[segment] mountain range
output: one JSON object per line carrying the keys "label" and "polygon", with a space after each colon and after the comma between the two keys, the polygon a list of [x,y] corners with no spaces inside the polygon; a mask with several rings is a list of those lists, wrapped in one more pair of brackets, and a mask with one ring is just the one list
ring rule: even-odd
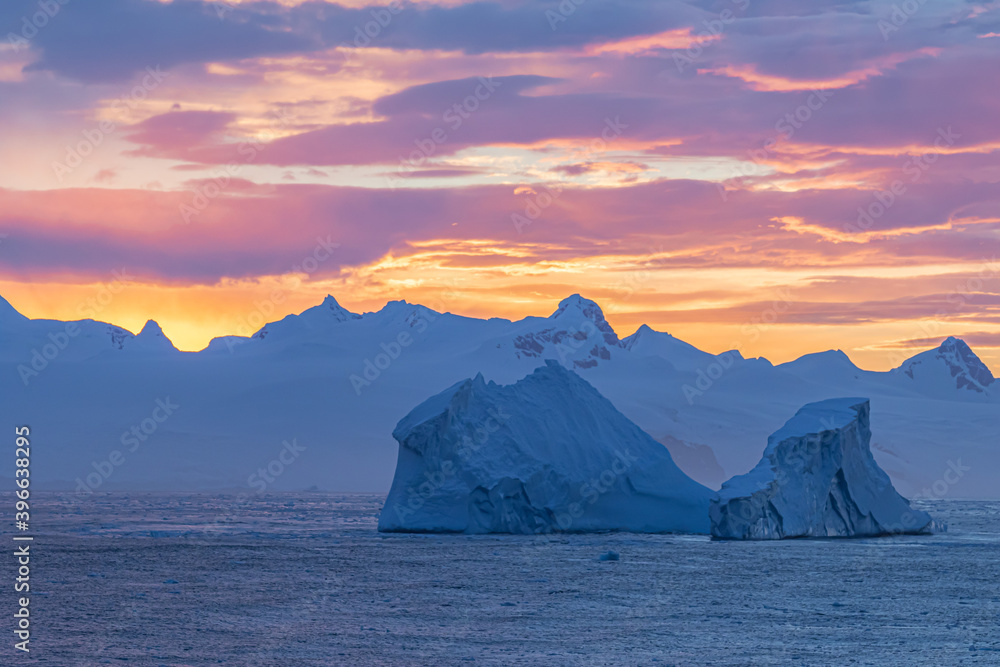
{"label": "mountain range", "polygon": [[4,423],[29,424],[34,435],[33,476],[37,488],[77,489],[84,493],[118,490],[287,490],[388,491],[397,457],[392,427],[416,405],[462,379],[482,373],[485,379],[510,385],[553,358],[582,376],[628,417],[668,449],[676,463],[692,478],[714,489],[731,476],[749,471],[760,459],[763,441],[805,403],[846,396],[871,398],[872,451],[903,495],[939,498],[996,497],[995,481],[1000,471],[1000,384],[965,341],[953,337],[886,372],[861,370],[840,350],[818,352],[778,366],[762,358],[745,358],[736,350],[716,355],[645,325],[621,339],[595,302],[575,294],[563,300],[552,315],[518,320],[468,318],[397,300],[375,312],[351,313],[330,296],[317,306],[262,326],[253,336],[220,336],[199,352],[179,352],[152,320],[137,335],[105,321],[28,320],[0,297],[0,385]]}

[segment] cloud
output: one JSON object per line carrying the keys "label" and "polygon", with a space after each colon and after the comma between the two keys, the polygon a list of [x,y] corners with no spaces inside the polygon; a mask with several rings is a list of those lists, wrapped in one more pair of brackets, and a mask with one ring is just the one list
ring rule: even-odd
{"label": "cloud", "polygon": [[173,111],[144,120],[132,127],[127,135],[128,140],[143,147],[132,152],[144,157],[170,157],[176,159],[191,159],[195,157],[193,150],[213,141],[221,143],[225,136],[226,129],[236,118],[236,114],[231,112],[205,111]]}
{"label": "cloud", "polygon": [[[189,63],[204,63],[317,50],[337,46],[377,46],[381,48],[459,50],[471,54],[498,51],[549,50],[651,34],[678,28],[699,13],[684,2],[645,2],[623,3],[613,0],[592,0],[575,8],[554,30],[545,12],[560,12],[560,1],[518,4],[479,2],[449,6],[406,4],[403,11],[392,15],[383,7],[347,7],[332,3],[309,2],[290,7],[277,2],[244,3],[236,7],[220,2],[181,0],[173,2],[140,2],[133,0],[90,0],[63,5],[60,11],[32,41],[42,56],[30,68],[90,82],[121,81],[150,65],[170,68]],[[0,25],[19,26],[22,18],[38,10],[35,2],[6,2],[0,12]],[[368,41],[360,38],[369,22],[375,26]]]}
{"label": "cloud", "polygon": [[713,74],[741,79],[753,90],[783,92],[824,90],[844,88],[856,85],[874,77],[883,76],[885,72],[903,62],[922,56],[938,56],[942,49],[925,48],[913,54],[901,53],[894,53],[855,70],[845,71],[829,77],[796,79],[778,75],[760,73],[754,64],[727,65],[699,70],[699,74]]}
{"label": "cloud", "polygon": [[[734,200],[722,209],[715,186],[697,181],[665,181],[609,188],[566,188],[519,231],[512,221],[515,214],[523,215],[545,189],[538,184],[531,191],[504,186],[385,190],[314,185],[258,184],[245,179],[232,179],[185,225],[180,207],[194,205],[197,192],[205,192],[213,178],[190,181],[185,191],[82,189],[41,192],[0,191],[0,228],[7,230],[5,271],[28,278],[56,273],[101,273],[119,264],[140,265],[150,279],[211,282],[227,277],[249,277],[278,271],[318,235],[332,234],[343,246],[337,261],[328,268],[363,265],[423,241],[438,239],[490,239],[496,252],[530,242],[533,250],[519,262],[544,268],[546,262],[589,262],[592,258],[620,255],[626,258],[647,252],[651,244],[671,249],[659,262],[662,268],[732,269],[758,266],[781,271],[812,267],[893,267],[966,262],[978,267],[988,261],[1000,223],[978,223],[980,234],[964,226],[939,227],[948,208],[935,209],[916,192],[912,206],[926,208],[926,228],[903,235],[877,235],[860,242],[842,243],[773,222],[778,212],[790,212],[813,224],[835,229],[850,215],[853,202],[843,202],[841,193],[828,191],[733,193]],[[134,223],[141,211],[142,226]]]}
{"label": "cloud", "polygon": [[115,180],[118,174],[117,170],[113,169],[102,169],[97,172],[93,178],[93,181],[99,183],[109,183]]}
{"label": "cloud", "polygon": [[973,331],[964,333],[949,334],[942,336],[919,338],[886,342],[875,347],[883,349],[909,349],[913,348],[922,349],[930,348],[939,346],[944,339],[950,335],[963,340],[972,347],[996,348],[1000,346],[1000,332]]}
{"label": "cloud", "polygon": [[[315,39],[303,31],[287,30],[287,19],[274,12],[276,7],[264,3],[255,11],[237,10],[237,15],[229,20],[219,20],[216,3],[179,0],[167,3],[126,0],[89,0],[62,4],[59,12],[39,31],[31,44],[41,52],[41,57],[28,67],[28,71],[47,70],[67,77],[89,82],[122,81],[150,66],[168,69],[186,63],[198,63],[307,50],[317,46]],[[0,24],[20,23],[20,17],[37,11],[37,2],[6,3],[0,15]]]}
{"label": "cloud", "polygon": [[[999,91],[988,83],[996,61],[997,11],[959,1],[927,3],[886,39],[878,29],[892,3],[857,2],[705,1],[470,2],[408,3],[388,20],[377,2],[245,2],[236,7],[196,1],[90,0],[67,3],[23,51],[0,47],[0,121],[16,130],[0,134],[0,150],[13,158],[0,165],[0,230],[7,234],[0,277],[32,284],[96,280],[120,264],[136,268],[143,280],[184,290],[236,281],[249,286],[285,273],[320,238],[333,237],[342,247],[309,284],[342,287],[371,301],[393,295],[419,275],[418,295],[447,280],[469,277],[476,308],[490,292],[514,295],[506,313],[541,295],[556,297],[581,284],[614,298],[613,281],[648,272],[650,282],[635,292],[630,318],[675,307],[677,322],[730,323],[752,315],[771,285],[795,284],[799,306],[785,322],[815,332],[830,324],[888,332],[893,324],[933,316],[994,257],[1000,232]],[[947,313],[956,331],[987,332],[1000,317],[993,283],[969,291],[962,311]],[[51,166],[109,119],[116,124],[78,170],[56,189]],[[124,109],[114,102],[128,96],[147,66],[160,66],[171,76]],[[37,3],[25,0],[0,6],[0,25],[16,31]],[[216,191],[185,225],[179,209],[215,187]],[[222,166],[236,163],[239,176],[217,181]],[[894,330],[881,339],[914,340],[918,336]],[[622,130],[608,141],[609,122]]]}
{"label": "cloud", "polygon": [[[553,79],[535,76],[481,77],[416,86],[378,100],[372,108],[387,119],[374,122],[337,124],[274,139],[254,157],[255,163],[281,166],[398,163],[406,170],[423,167],[429,157],[448,156],[470,146],[500,143],[531,143],[556,138],[599,139],[606,126],[625,116],[623,123],[643,133],[652,127],[655,106],[647,99],[618,100],[598,95],[530,96],[527,92]],[[228,141],[223,130],[234,118],[229,112],[172,112],[144,121],[128,138],[141,146],[137,154],[215,164],[244,161],[239,142]]]}

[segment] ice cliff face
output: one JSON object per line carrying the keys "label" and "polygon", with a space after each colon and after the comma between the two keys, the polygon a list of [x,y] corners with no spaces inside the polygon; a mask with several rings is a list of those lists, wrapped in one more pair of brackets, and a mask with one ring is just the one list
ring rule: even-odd
{"label": "ice cliff face", "polygon": [[393,434],[400,446],[394,481],[379,520],[380,531],[495,533],[532,533],[624,530],[640,532],[707,532],[710,490],[687,477],[673,462],[668,451],[620,413],[586,381],[552,360],[512,386],[486,383],[481,375],[464,381],[425,401],[399,422]]}
{"label": "ice cliff face", "polygon": [[932,520],[928,514],[910,507],[908,501],[895,491],[888,476],[875,462],[870,451],[869,400],[862,398],[841,398],[808,404],[770,438],[762,460],[751,472],[727,481],[710,505],[711,530],[713,537],[728,539],[779,539],[797,537],[843,537],[925,532],[930,529]]}

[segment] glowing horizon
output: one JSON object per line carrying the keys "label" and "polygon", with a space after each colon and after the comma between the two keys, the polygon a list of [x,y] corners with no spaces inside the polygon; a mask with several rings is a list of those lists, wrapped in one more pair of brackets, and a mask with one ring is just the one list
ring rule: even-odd
{"label": "glowing horizon", "polygon": [[[31,310],[19,308],[13,300],[7,299],[18,311],[32,319],[76,320],[88,315],[138,334],[148,320],[155,321],[178,349],[188,352],[202,351],[213,338],[230,335],[249,336],[265,324],[319,305],[326,295],[312,290],[302,292],[289,282],[275,281],[263,297],[255,297],[256,292],[242,292],[234,285],[218,300],[210,296],[202,305],[213,307],[223,315],[213,320],[191,318],[191,311],[178,305],[180,296],[162,287],[127,285],[124,290],[115,291],[107,305],[102,305],[114,281],[85,287],[90,296],[71,300],[77,312],[66,311],[61,303],[41,308],[47,315],[34,317]],[[627,337],[644,325],[672,335],[705,350],[716,354],[737,348],[745,357],[765,357],[776,365],[828,349],[816,347],[825,339],[806,325],[784,322],[795,309],[793,293],[787,288],[777,288],[758,304],[759,310],[740,322],[700,323],[690,310],[655,312],[626,310],[633,295],[627,293],[607,300],[594,299],[621,339]],[[843,349],[861,369],[880,371],[891,370],[916,353],[935,347],[951,334],[959,337],[947,323],[933,320],[899,320],[888,330],[899,336],[908,336],[865,347],[865,332],[851,331],[835,349]],[[465,297],[454,287],[445,292],[426,293],[427,300],[401,297],[405,301],[461,316],[482,318],[497,317],[515,321],[531,316],[548,317],[569,293],[551,299],[514,297],[483,306],[480,299]],[[137,317],[130,305],[114,306],[118,296],[126,291],[157,290],[157,300],[168,302],[161,317]],[[1000,355],[993,354],[994,339],[990,332],[973,332],[964,336],[977,354],[995,372],[1000,369]],[[376,312],[388,302],[368,300],[353,302],[331,294],[345,309],[355,313]],[[234,318],[222,306],[235,300],[242,306],[241,315]],[[794,342],[776,332],[780,329],[798,339]],[[678,303],[692,303],[682,298]]]}

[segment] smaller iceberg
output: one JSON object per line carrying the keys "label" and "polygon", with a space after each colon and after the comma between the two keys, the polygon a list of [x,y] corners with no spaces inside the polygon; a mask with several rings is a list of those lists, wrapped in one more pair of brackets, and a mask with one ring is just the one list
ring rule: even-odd
{"label": "smaller iceberg", "polygon": [[779,430],[770,436],[762,459],[751,472],[728,480],[710,504],[711,535],[721,539],[760,540],[806,537],[845,537],[924,533],[932,530],[932,518],[925,512],[911,508],[909,502],[897,493],[888,476],[876,463],[870,450],[870,404],[866,398],[841,398],[807,404]]}

